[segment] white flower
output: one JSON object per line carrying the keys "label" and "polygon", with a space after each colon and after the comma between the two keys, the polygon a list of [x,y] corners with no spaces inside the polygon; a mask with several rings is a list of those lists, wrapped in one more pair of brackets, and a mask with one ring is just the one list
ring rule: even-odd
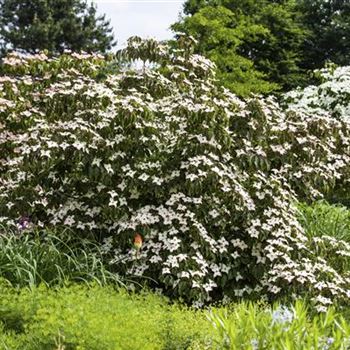
{"label": "white flower", "polygon": [[102,159],[98,158],[94,158],[91,164],[94,166],[95,166],[99,167],[102,161]]}
{"label": "white flower", "polygon": [[143,181],[146,181],[149,177],[150,176],[145,173],[142,174],[137,178]]}
{"label": "white flower", "polygon": [[210,211],[209,210],[209,215],[214,219],[219,216],[219,212],[215,209],[214,209]]}
{"label": "white flower", "polygon": [[74,223],[75,225],[75,221],[73,216],[69,216],[65,219],[64,224],[64,225],[71,226],[73,226]]}
{"label": "white flower", "polygon": [[117,207],[118,205],[118,203],[119,201],[112,198],[110,198],[108,206],[109,205],[111,207]]}
{"label": "white flower", "polygon": [[108,192],[108,193],[111,197],[112,198],[116,197],[118,194],[113,190],[109,191]]}
{"label": "white flower", "polygon": [[46,157],[50,158],[51,156],[51,152],[48,150],[44,151],[46,150],[41,150],[40,153],[42,157]]}
{"label": "white flower", "polygon": [[321,304],[326,305],[331,305],[332,303],[331,299],[324,297],[320,295],[318,295],[315,299],[315,301]]}
{"label": "white flower", "polygon": [[193,181],[197,179],[199,177],[195,174],[186,174],[186,179],[189,179],[187,180]]}
{"label": "white flower", "polygon": [[109,164],[104,164],[104,167],[108,174],[114,174],[114,171],[111,165]]}

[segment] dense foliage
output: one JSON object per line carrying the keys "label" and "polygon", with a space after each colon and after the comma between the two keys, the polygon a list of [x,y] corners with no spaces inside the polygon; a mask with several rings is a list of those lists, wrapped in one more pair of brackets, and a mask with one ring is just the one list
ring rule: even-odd
{"label": "dense foliage", "polygon": [[75,285],[58,289],[41,287],[30,290],[26,289],[18,290],[7,287],[3,282],[0,286],[0,348],[15,350],[46,350],[50,349],[63,350],[150,350],[183,349],[202,350],[212,348],[216,337],[211,330],[211,326],[202,312],[191,311],[184,307],[176,305],[170,306],[165,298],[148,293],[133,295],[122,291],[116,292],[111,288],[94,286],[90,287]]}
{"label": "dense foliage", "polygon": [[237,94],[244,96],[250,93],[262,93],[281,90],[287,91],[292,88],[308,85],[313,79],[310,72],[315,69],[320,69],[329,61],[342,65],[348,64],[350,57],[349,35],[350,31],[349,23],[350,5],[348,0],[216,0],[187,0],[184,5],[184,15],[179,22],[173,25],[174,29],[194,36],[198,41],[196,48],[196,53],[205,55],[217,64],[220,82]]}
{"label": "dense foliage", "polygon": [[309,34],[303,45],[303,54],[301,66],[312,70],[322,68],[328,60],[339,65],[348,65],[350,60],[350,44],[348,39],[350,34],[350,2],[347,0],[296,0],[298,10],[303,13],[303,23]]}
{"label": "dense foliage", "polygon": [[[317,254],[317,246],[323,244],[322,238],[309,239],[300,225],[294,203],[296,197],[310,199],[326,193],[336,178],[340,181],[348,174],[350,129],[347,120],[337,120],[327,116],[283,111],[274,99],[241,101],[227,90],[216,87],[213,62],[191,53],[191,41],[183,36],[179,41],[183,49],[173,49],[153,41],[130,40],[128,47],[119,54],[125,59],[151,61],[154,68],[110,73],[109,62],[96,55],[63,55],[58,58],[48,58],[42,55],[26,57],[10,56],[4,62],[4,75],[1,79],[0,170],[0,220],[2,224],[19,230],[30,229],[29,224],[36,226],[70,227],[81,235],[91,232],[104,240],[103,249],[116,257],[111,262],[122,266],[127,275],[148,277],[165,292],[198,304],[218,299],[230,299],[236,297],[273,298],[294,292],[298,294],[308,292],[321,311],[334,299],[349,300],[349,273],[329,263]],[[131,242],[137,232],[144,240],[141,251],[136,254]],[[338,255],[349,256],[347,245],[337,250]]]}
{"label": "dense foliage", "polygon": [[197,39],[196,52],[205,55],[216,63],[218,68],[218,77],[223,84],[237,94],[245,96],[251,93],[264,93],[283,88],[285,89],[302,83],[303,75],[298,65],[300,58],[300,52],[301,45],[306,36],[306,32],[300,25],[299,12],[293,10],[294,1],[275,2],[264,0],[255,1],[245,0],[234,1],[206,1],[202,3],[195,1],[188,1],[185,5],[185,13],[190,14],[174,25],[173,29],[192,35]]}
{"label": "dense foliage", "polygon": [[112,31],[109,23],[104,16],[97,16],[96,11],[96,6],[92,3],[88,4],[86,0],[0,0],[0,48],[3,52],[7,50],[22,50],[33,53],[39,50],[46,50],[57,53],[66,50],[80,51],[83,50],[104,52],[108,50],[114,45]]}
{"label": "dense foliage", "polygon": [[138,295],[128,294],[122,291],[115,292],[112,288],[93,286],[88,287],[75,285],[68,287],[54,289],[40,288],[16,290],[0,283],[0,347],[5,350],[45,350],[49,349],[62,350],[177,350],[232,350],[288,349],[295,350],[332,350],[347,349],[350,344],[350,327],[349,320],[338,314],[331,308],[324,314],[318,315],[312,314],[301,301],[288,305],[276,305],[272,307],[263,303],[257,304],[243,303],[233,304],[229,307],[198,311],[174,304],[170,305],[164,297],[148,293],[143,293]]}
{"label": "dense foliage", "polygon": [[[346,66],[337,68],[333,65],[314,72],[319,77],[320,85],[311,85],[303,89],[297,89],[287,93],[284,97],[284,105],[291,110],[295,110],[310,115],[321,115],[344,122],[348,125],[350,112],[350,67]],[[349,186],[349,174],[344,177],[345,181],[340,181],[334,173],[334,180],[336,184],[333,190],[328,196],[329,201],[341,202],[349,206],[350,205]],[[349,142],[343,145],[345,152],[349,152]]]}

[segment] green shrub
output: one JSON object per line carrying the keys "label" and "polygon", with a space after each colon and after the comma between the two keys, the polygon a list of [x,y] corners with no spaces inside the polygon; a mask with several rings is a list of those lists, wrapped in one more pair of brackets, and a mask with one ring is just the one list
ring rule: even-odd
{"label": "green shrub", "polygon": [[239,303],[209,310],[196,310],[170,303],[163,297],[151,293],[129,294],[121,290],[116,291],[109,287],[76,285],[56,289],[44,287],[29,289],[16,289],[2,283],[0,287],[0,348],[6,350],[145,350],[209,350],[238,349],[265,350],[346,350],[350,344],[350,326],[349,321],[329,307],[323,314],[316,314],[307,309],[304,302],[298,301],[289,306],[276,304],[273,308],[265,303]]}
{"label": "green shrub", "polygon": [[[109,73],[104,60],[94,55],[63,55],[54,59],[48,59],[39,55],[5,60],[2,68],[5,75],[0,79],[0,221],[21,231],[24,222],[31,222],[34,226],[69,227],[79,236],[93,234],[104,239],[102,248],[114,257],[109,261],[116,264],[120,273],[150,279],[151,283],[169,295],[202,305],[215,300],[245,297],[275,299],[289,293],[311,291],[316,297],[320,295],[348,301],[349,279],[342,276],[325,261],[319,260],[298,222],[294,206],[295,194],[308,200],[327,191],[348,169],[350,130],[346,122],[325,116],[314,115],[308,118],[301,114],[283,111],[273,98],[263,100],[256,98],[245,102],[215,84],[214,66],[212,62],[191,52],[192,39],[180,38],[177,51],[152,40],[144,41],[134,37],[121,53],[125,63],[139,59],[145,62],[143,69]],[[131,245],[136,233],[143,235],[144,245],[137,254]]]}
{"label": "green shrub", "polygon": [[95,286],[88,288],[79,285],[57,289],[48,289],[44,287],[30,290],[24,289],[17,291],[7,287],[0,291],[0,322],[4,331],[0,337],[0,349],[6,348],[2,343],[13,350],[10,344],[17,344],[17,348],[23,350],[55,350],[60,349],[71,350],[75,349],[118,350],[126,349],[135,350],[151,350],[162,349],[173,350],[194,349],[203,350],[209,347],[212,341],[211,326],[206,320],[204,313],[187,309],[176,305],[169,305],[163,297],[150,294],[131,295],[122,291],[116,292],[112,288]]}
{"label": "green shrub", "polygon": [[112,272],[107,269],[103,260],[104,257],[98,244],[91,239],[83,239],[79,237],[74,237],[74,234],[68,230],[59,233],[44,231],[39,231],[20,233],[6,231],[0,232],[0,277],[4,278],[12,284],[16,286],[35,286],[43,283],[47,285],[60,284],[75,281],[95,282],[100,284],[113,283],[121,285],[121,281],[118,275]]}

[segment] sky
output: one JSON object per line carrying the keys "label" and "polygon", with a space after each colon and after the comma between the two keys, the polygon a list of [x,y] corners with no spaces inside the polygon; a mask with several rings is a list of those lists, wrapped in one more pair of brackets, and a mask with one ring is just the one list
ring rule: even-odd
{"label": "sky", "polygon": [[143,38],[147,38],[151,37],[160,40],[172,38],[172,33],[169,28],[178,18],[183,6],[184,0],[92,0],[97,6],[97,10],[99,14],[106,14],[106,18],[110,19],[114,32],[115,37],[117,41],[117,49],[125,46],[126,41],[130,36],[137,35]]}

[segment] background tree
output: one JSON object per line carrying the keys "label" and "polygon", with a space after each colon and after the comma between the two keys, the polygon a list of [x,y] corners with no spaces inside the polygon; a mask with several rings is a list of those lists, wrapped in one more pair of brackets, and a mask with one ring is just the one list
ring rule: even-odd
{"label": "background tree", "polygon": [[[284,90],[288,90],[293,87],[305,84],[305,71],[300,65],[302,58],[302,46],[308,34],[306,27],[303,25],[301,12],[297,10],[294,0],[283,0],[279,1],[263,0],[261,1],[248,1],[243,11],[252,19],[253,23],[257,23],[265,29],[265,33],[256,40],[247,39],[238,49],[241,54],[254,62],[256,69],[266,74],[269,80],[278,84]],[[240,6],[240,1],[234,1],[238,4],[232,9],[238,11]],[[232,1],[227,1],[227,3],[231,3]]]}
{"label": "background tree", "polygon": [[328,60],[339,65],[348,65],[350,61],[350,0],[299,0],[297,4],[299,9],[303,14],[303,22],[309,31],[309,35],[303,46],[303,55],[302,66],[307,69],[315,69],[322,68]]}
{"label": "background tree", "polygon": [[267,76],[255,68],[252,60],[244,56],[239,53],[239,48],[245,44],[245,40],[258,40],[257,38],[265,35],[266,29],[260,25],[253,24],[248,17],[234,12],[223,6],[205,6],[192,16],[186,17],[180,22],[173,26],[174,30],[187,33],[197,39],[196,52],[205,55],[216,63],[218,70],[218,78],[225,86],[241,96],[245,96],[251,92],[256,93],[268,93],[279,87],[276,85],[267,81]]}
{"label": "background tree", "polygon": [[67,49],[75,51],[95,51],[104,52],[110,49],[115,43],[109,21],[105,20],[105,16],[96,16],[96,8],[94,4],[89,4],[83,0],[0,0],[0,44],[3,53],[10,49],[23,50],[27,52],[34,52],[38,50],[47,50],[54,53],[61,52]]}
{"label": "background tree", "polygon": [[302,24],[302,17],[293,0],[270,1],[266,0],[220,0],[204,1],[188,0],[184,6],[185,16],[177,23],[173,25],[173,29],[190,34],[198,40],[197,52],[205,55],[213,60],[217,64],[219,72],[218,76],[222,83],[238,94],[243,96],[250,92],[263,93],[281,89],[289,89],[303,82],[304,76],[304,70],[299,66],[302,45],[307,35],[307,31]]}

